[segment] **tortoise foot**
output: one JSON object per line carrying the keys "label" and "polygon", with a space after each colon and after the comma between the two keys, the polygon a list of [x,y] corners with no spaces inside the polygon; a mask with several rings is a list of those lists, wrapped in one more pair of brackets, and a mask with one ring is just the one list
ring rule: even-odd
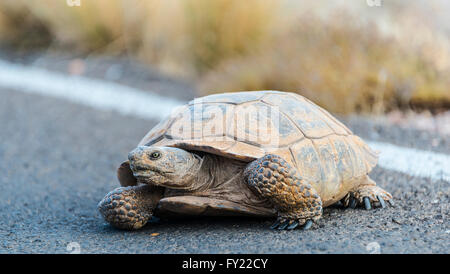
{"label": "tortoise foot", "polygon": [[246,168],[244,176],[248,185],[263,197],[269,200],[276,210],[278,214],[278,220],[270,227],[273,229],[286,230],[290,230],[303,226],[304,229],[309,229],[314,221],[318,220],[322,214],[322,203],[321,199],[314,188],[305,180],[300,177],[297,170],[279,156],[269,154],[250,163]]}
{"label": "tortoise foot", "polygon": [[375,185],[363,185],[358,187],[355,191],[348,193],[341,201],[345,207],[355,208],[358,206],[363,207],[367,210],[378,207],[385,208],[387,204],[386,202],[393,206],[394,206],[393,198],[391,194],[383,189]]}
{"label": "tortoise foot", "polygon": [[115,189],[107,194],[98,204],[98,209],[106,221],[115,227],[122,229],[131,230],[138,229],[144,226],[151,217],[156,204],[159,201],[158,196],[158,190],[147,185],[139,185],[141,186],[120,187]]}

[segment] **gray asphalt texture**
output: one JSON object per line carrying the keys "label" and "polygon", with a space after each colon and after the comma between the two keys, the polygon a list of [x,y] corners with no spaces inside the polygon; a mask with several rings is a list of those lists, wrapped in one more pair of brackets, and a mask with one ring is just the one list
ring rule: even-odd
{"label": "gray asphalt texture", "polygon": [[[381,253],[448,253],[450,230],[448,214],[450,189],[448,182],[417,178],[376,167],[371,176],[378,184],[392,193],[397,207],[367,211],[362,209],[325,208],[323,217],[310,231],[270,231],[271,219],[241,218],[197,218],[171,219],[149,224],[141,230],[132,232],[117,230],[105,223],[95,207],[106,193],[119,186],[115,176],[116,168],[125,158],[127,154],[156,122],[123,116],[113,112],[100,111],[56,99],[6,90],[0,90],[0,175],[0,253],[68,253],[67,247],[70,242],[78,242],[82,253],[370,253],[371,246],[379,244]],[[368,139],[387,141],[407,146],[426,149],[429,138],[426,133],[396,131],[382,125],[371,125],[364,119],[343,120],[358,134]],[[431,136],[438,139],[440,147],[429,150],[448,151],[448,141],[445,137]],[[374,136],[374,128],[381,132]]]}

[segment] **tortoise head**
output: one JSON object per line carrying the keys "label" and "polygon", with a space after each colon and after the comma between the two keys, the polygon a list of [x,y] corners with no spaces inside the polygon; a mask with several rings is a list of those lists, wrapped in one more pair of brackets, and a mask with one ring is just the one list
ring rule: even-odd
{"label": "tortoise head", "polygon": [[202,163],[202,158],[195,154],[178,148],[170,147],[140,146],[130,152],[128,156],[131,169],[135,178],[141,183],[162,186],[177,189],[190,189],[194,183],[193,180],[200,168]]}

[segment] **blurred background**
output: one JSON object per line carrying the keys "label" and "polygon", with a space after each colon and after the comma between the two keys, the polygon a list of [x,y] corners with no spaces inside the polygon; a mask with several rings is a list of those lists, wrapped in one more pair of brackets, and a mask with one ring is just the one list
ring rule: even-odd
{"label": "blurred background", "polygon": [[192,83],[198,95],[227,91],[272,89],[299,92],[334,113],[364,113],[377,114],[407,112],[439,114],[448,110],[450,106],[450,23],[448,19],[450,3],[444,0],[420,1],[399,1],[357,0],[349,1],[253,0],[240,1],[226,0],[79,0],[0,0],[0,47],[17,55],[25,55],[34,52],[69,54],[82,60],[91,56],[104,56],[134,60],[168,75]]}
{"label": "blurred background", "polygon": [[[381,253],[449,253],[450,160],[450,1],[446,0],[94,0],[0,0],[0,205],[0,253],[68,253],[78,244],[81,253],[365,253],[373,252],[372,244],[379,244]],[[376,212],[327,208],[318,226],[309,232],[275,233],[268,230],[272,220],[239,220],[234,219],[165,221],[150,224],[144,229],[131,233],[116,230],[104,222],[96,206],[106,193],[119,186],[115,171],[143,136],[176,106],[195,97],[221,92],[266,89],[298,92],[330,111],[380,154],[379,164],[369,176],[395,196],[396,207]]]}

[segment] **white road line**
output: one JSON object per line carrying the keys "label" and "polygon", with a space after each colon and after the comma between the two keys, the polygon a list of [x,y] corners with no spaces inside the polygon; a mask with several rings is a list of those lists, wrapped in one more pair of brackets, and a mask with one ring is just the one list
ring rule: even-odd
{"label": "white road line", "polygon": [[144,92],[127,86],[95,79],[77,76],[71,76],[38,68],[5,62],[0,60],[0,86],[19,91],[60,98],[72,102],[103,110],[111,110],[116,111],[122,114],[131,115],[141,118],[161,119],[167,115],[168,111],[179,105],[183,104],[183,102],[154,94]]}
{"label": "white road line", "polygon": [[[173,108],[185,102],[141,91],[136,89],[118,84],[79,76],[70,76],[60,73],[48,71],[43,69],[5,62],[0,60],[0,86],[18,91],[54,97],[102,110],[109,110],[146,119],[161,119],[169,115]],[[379,142],[368,142],[369,145],[380,152],[379,165],[383,168],[416,176],[438,180],[442,179],[450,183],[450,155],[396,146],[391,144]]]}
{"label": "white road line", "polygon": [[429,178],[436,180],[444,180],[450,182],[450,155],[443,154],[429,151],[420,150],[412,148],[401,147],[387,143],[381,142],[367,141],[368,145],[375,150],[381,151],[380,152],[378,165],[383,168],[408,174],[414,176]]}

